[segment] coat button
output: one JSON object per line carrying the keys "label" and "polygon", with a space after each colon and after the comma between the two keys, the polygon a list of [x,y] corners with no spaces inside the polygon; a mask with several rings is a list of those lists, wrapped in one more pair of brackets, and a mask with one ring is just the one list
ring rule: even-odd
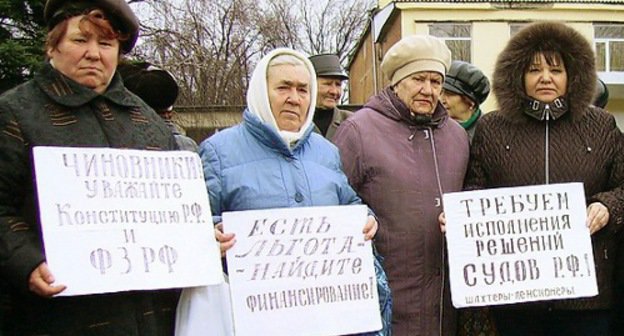
{"label": "coat button", "polygon": [[298,204],[299,203],[303,201],[303,195],[299,192],[298,191],[295,195],[295,200]]}

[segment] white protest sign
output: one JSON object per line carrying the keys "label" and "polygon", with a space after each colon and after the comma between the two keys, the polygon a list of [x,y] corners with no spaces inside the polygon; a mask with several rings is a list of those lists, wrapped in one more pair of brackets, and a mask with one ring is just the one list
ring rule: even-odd
{"label": "white protest sign", "polygon": [[151,151],[99,148],[35,147],[33,151],[41,222],[47,263],[57,282],[68,287],[61,295],[77,295],[135,290],[197,286],[221,283],[223,279],[218,245],[215,240],[210,208],[200,159],[197,154],[185,151]]}
{"label": "white protest sign", "polygon": [[233,248],[227,252],[227,257],[236,335],[342,335],[378,330],[382,328],[377,293],[371,242],[365,240],[362,232],[367,216],[367,208],[362,205],[345,206],[315,207],[276,209],[223,213],[224,232],[236,233],[236,242]]}
{"label": "white protest sign", "polygon": [[459,308],[463,307],[506,304],[536,301],[594,296],[598,294],[592,248],[589,230],[586,225],[586,205],[582,183],[568,183],[522,187],[493,189],[445,194],[444,199],[446,219],[451,290],[453,305]]}

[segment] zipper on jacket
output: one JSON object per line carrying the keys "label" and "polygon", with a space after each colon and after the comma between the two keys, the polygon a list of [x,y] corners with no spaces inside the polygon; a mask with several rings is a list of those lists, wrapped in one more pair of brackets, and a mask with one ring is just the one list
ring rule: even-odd
{"label": "zipper on jacket", "polygon": [[[445,281],[445,255],[444,235],[441,235],[441,245],[442,249],[441,254],[441,272],[440,272],[442,281],[441,285],[439,303],[439,335],[442,335],[443,329],[444,305]],[[435,143],[435,139],[433,135],[433,131],[431,127],[429,127],[425,130],[426,138],[430,140],[434,165],[436,180],[439,194],[440,204],[443,209],[443,203],[442,199],[443,191],[441,183],[439,168],[439,164],[437,159],[437,155]]]}
{"label": "zipper on jacket", "polygon": [[548,104],[545,105],[544,114],[544,120],[546,121],[545,134],[545,184],[549,184],[549,129],[550,111],[551,113],[550,108]]}

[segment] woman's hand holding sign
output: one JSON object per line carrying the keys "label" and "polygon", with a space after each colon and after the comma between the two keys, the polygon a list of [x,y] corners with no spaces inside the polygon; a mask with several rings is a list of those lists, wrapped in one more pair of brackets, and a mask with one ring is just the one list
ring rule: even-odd
{"label": "woman's hand holding sign", "polygon": [[223,233],[223,223],[221,222],[215,225],[215,236],[220,245],[221,256],[224,257],[227,250],[228,250],[233,246],[236,241],[235,238],[234,240],[235,236],[233,233]]}
{"label": "woman's hand holding sign", "polygon": [[378,229],[378,223],[375,218],[374,216],[369,215],[367,219],[367,223],[365,225],[363,229],[363,232],[365,236],[365,240],[371,240],[375,235]]}
{"label": "woman's hand holding sign", "polygon": [[33,292],[40,296],[45,297],[51,297],[65,290],[67,288],[63,285],[53,285],[55,279],[48,267],[46,262],[42,262],[31,274],[29,280],[29,289]]}
{"label": "woman's hand holding sign", "polygon": [[446,222],[445,213],[443,212],[439,215],[438,219],[440,227],[440,229],[443,234],[446,233]]}
{"label": "woman's hand holding sign", "polygon": [[587,208],[587,219],[586,223],[590,231],[590,234],[593,234],[598,231],[602,229],[608,223],[609,219],[609,212],[606,206],[599,202],[595,202],[590,204]]}

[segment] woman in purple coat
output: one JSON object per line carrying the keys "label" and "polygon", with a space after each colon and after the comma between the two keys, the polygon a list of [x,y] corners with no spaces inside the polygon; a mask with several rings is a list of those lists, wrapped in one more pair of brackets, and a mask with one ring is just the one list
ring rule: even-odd
{"label": "woman in purple coat", "polygon": [[372,97],[363,108],[341,124],[333,139],[339,148],[345,172],[351,184],[365,202],[377,214],[380,224],[375,243],[379,251],[385,258],[385,266],[394,299],[392,334],[400,336],[435,335],[455,335],[456,322],[455,313],[451,306],[447,278],[444,239],[438,224],[438,216],[442,210],[442,193],[461,190],[468,159],[469,144],[467,134],[459,124],[451,119],[439,100],[445,75],[450,66],[451,54],[443,41],[431,36],[416,35],[403,38],[388,51],[382,62],[382,70],[391,82],[381,93]]}

